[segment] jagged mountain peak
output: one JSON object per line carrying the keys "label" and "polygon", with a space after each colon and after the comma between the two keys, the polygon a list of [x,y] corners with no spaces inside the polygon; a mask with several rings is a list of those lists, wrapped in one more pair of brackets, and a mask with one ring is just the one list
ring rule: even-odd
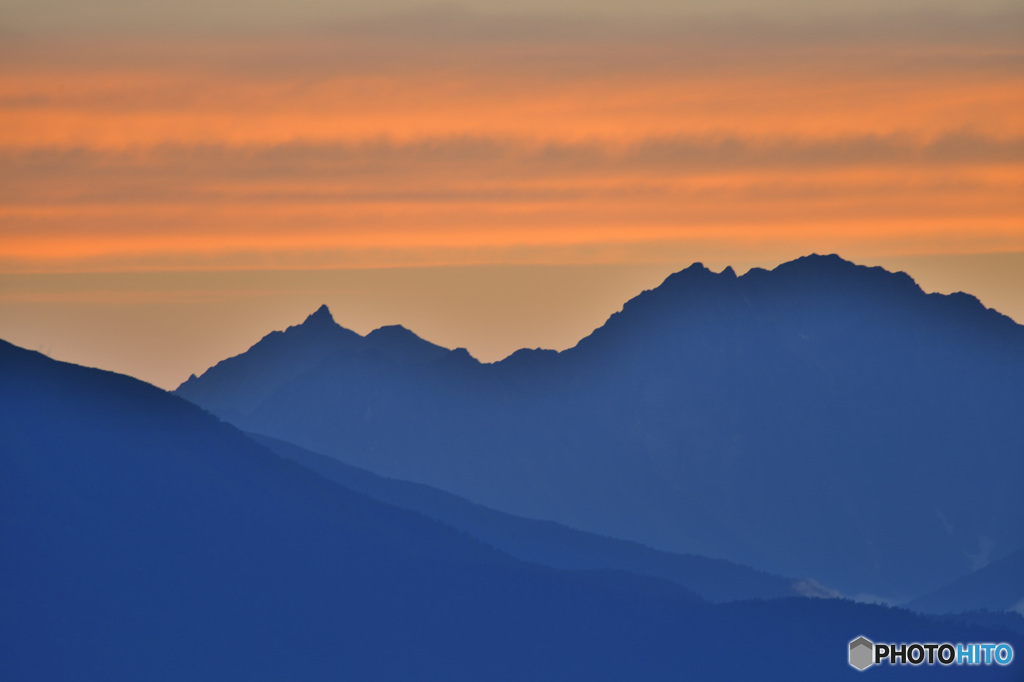
{"label": "jagged mountain peak", "polygon": [[811,293],[825,289],[847,288],[867,292],[882,292],[899,295],[919,295],[923,293],[916,281],[903,271],[892,272],[880,266],[864,266],[844,259],[836,254],[811,254],[781,264],[772,270],[753,269],[742,278],[753,284],[761,284],[769,281],[777,285],[802,287]]}
{"label": "jagged mountain peak", "polygon": [[[657,289],[675,289],[695,287],[716,282],[724,276],[729,280],[729,275],[724,271],[720,274],[712,271],[699,262],[695,262],[685,269],[669,275]],[[731,268],[726,268],[734,279],[735,275]]]}
{"label": "jagged mountain peak", "polygon": [[[859,265],[834,254],[810,254],[782,264],[771,270],[756,267],[739,277],[730,265],[717,274],[698,262],[667,277],[660,286],[643,292],[624,304],[622,311],[611,316],[605,327],[662,325],[712,312],[717,315],[727,311],[749,311],[753,301],[771,299],[787,301],[786,305],[804,305],[813,300],[825,306],[844,306],[852,297],[868,303],[899,302],[918,297],[923,301],[925,294],[913,279],[904,272],[891,272],[883,268]],[[604,327],[594,331],[599,335]]]}

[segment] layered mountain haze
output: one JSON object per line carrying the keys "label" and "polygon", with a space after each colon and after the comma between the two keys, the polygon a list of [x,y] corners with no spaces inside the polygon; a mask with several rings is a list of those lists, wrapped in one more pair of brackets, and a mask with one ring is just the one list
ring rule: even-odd
{"label": "layered mountain haze", "polygon": [[346,464],[337,459],[308,451],[288,443],[263,436],[250,436],[286,459],[292,460],[348,489],[398,508],[413,510],[451,526],[489,545],[520,559],[555,568],[575,570],[601,569],[621,571],[671,581],[709,601],[721,602],[801,596],[832,596],[811,582],[783,578],[720,560],[657,551],[638,544],[574,530],[552,522],[519,518],[471,503],[461,498],[421,484],[383,478]]}
{"label": "layered mountain haze", "polygon": [[340,328],[323,307],[300,325],[269,335],[247,351],[184,383],[176,393],[246,430],[285,440],[382,475],[428,484],[496,509],[675,551],[724,558],[779,574],[809,578],[851,596],[897,600],[923,595],[1024,546],[1024,500],[1018,491],[1024,470],[1024,328],[965,294],[927,295],[905,274],[854,265],[835,256],[808,256],[770,270],[714,273],[696,264],[633,299],[592,334],[567,351],[524,350],[494,364],[479,364],[466,351],[440,348],[399,327],[382,328],[364,337]]}
{"label": "layered mountain haze", "polygon": [[[705,679],[751,679],[771,670],[790,680],[853,679],[858,673],[845,662],[850,633],[869,632],[882,639],[1022,642],[1014,631],[916,615],[905,610],[833,600],[795,598],[712,605],[671,582],[614,571],[557,571],[518,561],[423,516],[369,499],[278,456],[184,400],[125,376],[54,361],[0,341],[0,537],[5,551],[0,584],[0,673],[2,679],[149,680],[213,679],[618,680],[676,680],[690,675]],[[992,667],[987,678],[1014,680],[1014,668]],[[971,679],[972,669],[950,669],[949,679]],[[880,668],[883,677],[899,674],[898,668]]]}

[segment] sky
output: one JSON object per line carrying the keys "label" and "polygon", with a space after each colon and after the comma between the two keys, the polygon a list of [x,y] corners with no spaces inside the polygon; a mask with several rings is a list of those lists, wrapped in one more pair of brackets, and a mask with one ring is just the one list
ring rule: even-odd
{"label": "sky", "polygon": [[570,347],[640,291],[698,260],[715,269],[769,267],[808,253],[837,253],[855,262],[909,272],[927,291],[964,291],[1024,322],[1024,8],[1015,3],[878,1],[573,2],[359,3],[298,0],[143,2],[120,0],[0,0],[0,337],[64,360],[124,372],[168,388],[328,303],[338,323],[364,334],[379,325],[401,323],[428,339],[492,362],[521,347]]}

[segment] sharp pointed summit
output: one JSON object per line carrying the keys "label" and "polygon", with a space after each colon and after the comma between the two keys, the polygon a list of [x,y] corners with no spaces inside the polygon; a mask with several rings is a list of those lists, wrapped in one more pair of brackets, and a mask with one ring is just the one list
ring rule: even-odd
{"label": "sharp pointed summit", "polygon": [[307,317],[302,326],[312,326],[333,325],[337,325],[327,305],[323,303],[318,309]]}
{"label": "sharp pointed summit", "polygon": [[364,340],[362,336],[337,324],[326,305],[322,305],[301,324],[268,334],[246,352],[221,361],[198,377],[193,375],[177,389],[177,393],[194,402],[205,401],[207,408],[225,417],[254,409],[291,379],[309,370],[336,352],[358,348]]}

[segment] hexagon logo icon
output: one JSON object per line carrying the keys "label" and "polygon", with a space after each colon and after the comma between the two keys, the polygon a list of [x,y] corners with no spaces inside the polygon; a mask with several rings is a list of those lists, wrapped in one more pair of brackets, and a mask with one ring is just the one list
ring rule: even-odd
{"label": "hexagon logo icon", "polygon": [[861,636],[849,643],[849,664],[861,672],[873,664],[873,642],[862,636]]}

